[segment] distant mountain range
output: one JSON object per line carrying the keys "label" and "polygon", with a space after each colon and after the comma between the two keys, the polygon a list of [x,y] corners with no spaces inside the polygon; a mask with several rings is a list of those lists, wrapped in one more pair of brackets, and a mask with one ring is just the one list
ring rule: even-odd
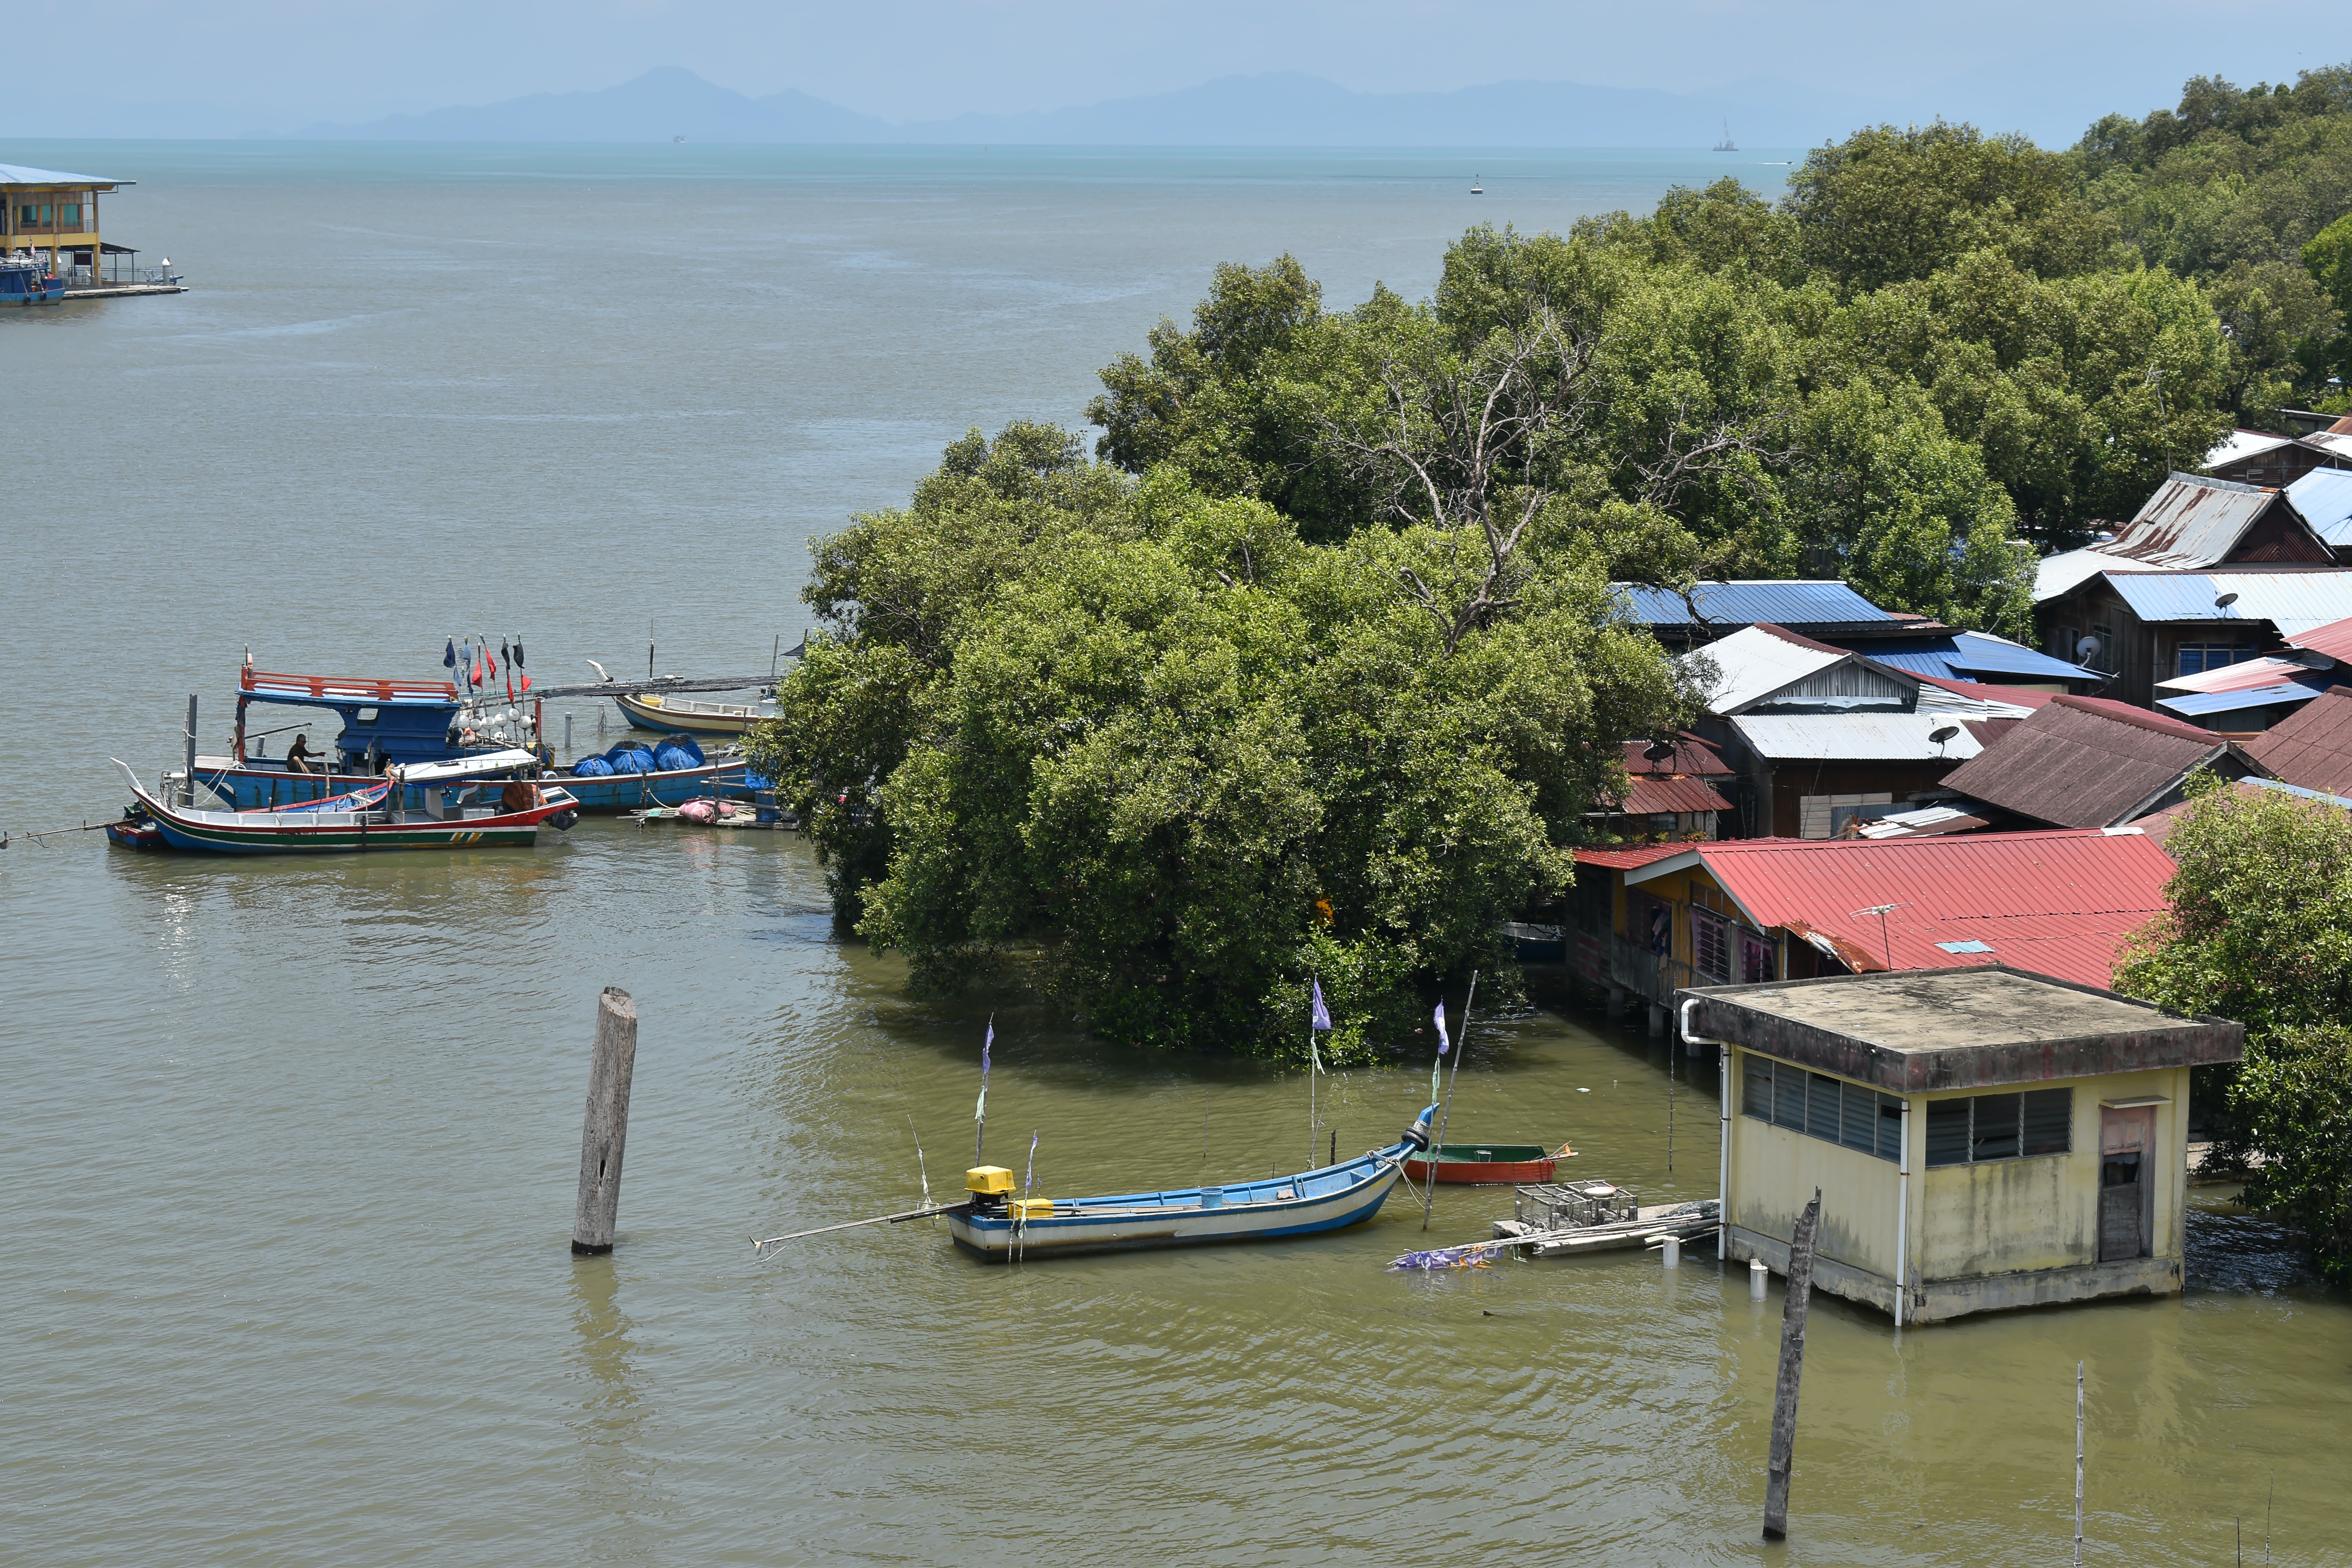
{"label": "distant mountain range", "polygon": [[1726,121],[1734,137],[1754,147],[1798,147],[1842,135],[1886,111],[1868,101],[1761,79],[1705,96],[1522,79],[1442,92],[1361,93],[1297,72],[1233,77],[1171,92],[1052,110],[895,124],[793,90],[754,100],[678,68],[661,68],[604,90],[528,96],[488,106],[448,108],[357,125],[318,124],[293,134],[303,139],[521,142],[665,142],[1063,145],[1496,147],[1707,147],[1721,136]]}

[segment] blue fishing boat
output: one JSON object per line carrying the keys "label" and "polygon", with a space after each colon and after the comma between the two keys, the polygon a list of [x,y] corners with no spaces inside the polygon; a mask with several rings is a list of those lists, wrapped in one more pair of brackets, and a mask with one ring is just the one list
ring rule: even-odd
{"label": "blue fishing boat", "polygon": [[1001,1262],[1114,1250],[1280,1239],[1337,1229],[1372,1219],[1402,1173],[1406,1159],[1429,1148],[1431,1127],[1440,1107],[1432,1103],[1396,1142],[1346,1162],[1283,1177],[1231,1185],[1068,1199],[1016,1197],[1011,1171],[982,1165],[967,1173],[968,1200],[944,1208],[955,1243],[987,1261]]}
{"label": "blue fishing boat", "polygon": [[22,256],[0,257],[0,307],[37,305],[62,301],[66,288],[66,278],[54,273],[47,262]]}
{"label": "blue fishing boat", "polygon": [[[506,697],[443,681],[288,674],[257,670],[248,665],[240,669],[232,753],[194,758],[197,788],[232,810],[267,809],[313,802],[383,777],[387,769],[451,762],[496,763],[521,775],[548,770],[551,757],[540,742],[540,704],[526,692]],[[572,765],[565,783],[579,812],[611,815],[712,795],[742,796],[748,763],[731,751],[709,758],[687,736],[649,743],[637,739]],[[257,729],[255,706],[295,710],[306,718]],[[270,757],[270,738],[299,731],[302,756],[288,756],[290,740]],[[337,731],[322,749],[310,749],[307,731],[332,722]],[[425,800],[412,786],[397,808],[424,809]]]}

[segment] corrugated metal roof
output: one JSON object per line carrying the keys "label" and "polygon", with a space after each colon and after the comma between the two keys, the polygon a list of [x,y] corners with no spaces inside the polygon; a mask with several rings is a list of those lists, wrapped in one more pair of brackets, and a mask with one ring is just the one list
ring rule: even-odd
{"label": "corrugated metal roof", "polygon": [[2062,595],[2093,577],[2118,565],[2116,558],[2095,547],[2086,547],[2046,557],[2038,563],[2034,597],[2036,604]]}
{"label": "corrugated metal roof", "polygon": [[1924,677],[1919,706],[1923,710],[1938,702],[1938,695],[1948,695],[1964,702],[1993,709],[2014,708],[2020,718],[2047,703],[2054,693],[1983,682]]}
{"label": "corrugated metal roof", "polygon": [[[1979,742],[1952,713],[1929,711],[1804,714],[1748,714],[1731,719],[1731,724],[1758,755],[1774,761],[1930,761],[1971,759],[1981,750]],[[1932,732],[1950,726],[1959,731],[1939,745],[1928,738]]]}
{"label": "corrugated metal roof", "polygon": [[2286,636],[2285,639],[2294,647],[2309,651],[2338,663],[2352,663],[2352,617],[2325,624]]}
{"label": "corrugated metal roof", "polygon": [[1702,738],[1685,731],[1674,737],[1675,755],[1654,763],[1644,753],[1652,742],[1633,739],[1622,742],[1622,763],[1630,775],[1687,775],[1707,777],[1727,777],[1735,773]]}
{"label": "corrugated metal roof", "polygon": [[1997,742],[1943,779],[1944,787],[2034,820],[2076,828],[2103,827],[2127,820],[2225,744],[2219,736],[2183,722],[2110,701],[2061,696],[2000,735]]}
{"label": "corrugated metal roof", "polygon": [[2352,458],[2352,433],[2331,431],[2302,437],[2303,444],[2345,458]]}
{"label": "corrugated metal roof", "polygon": [[[2106,582],[2143,622],[2221,621],[2272,622],[2283,636],[2292,637],[2332,622],[2352,617],[2352,569],[2325,568],[2307,571],[2183,573],[2106,573]],[[2216,598],[2233,592],[2239,597],[2229,606],[2216,606]]]}
{"label": "corrugated metal roof", "polygon": [[1709,711],[1730,714],[1811,675],[1854,657],[1843,650],[1802,644],[1759,626],[1749,626],[1683,657],[1685,662],[1702,658],[1714,662],[1719,677],[1707,702]]}
{"label": "corrugated metal roof", "polygon": [[[1698,610],[1698,623],[1726,626],[1750,626],[1764,622],[1803,626],[1881,621],[1894,618],[1840,581],[1734,580],[1698,584],[1689,596]],[[1612,586],[1624,599],[1633,620],[1648,626],[1693,626],[1691,605],[1679,593],[1617,583]]]}
{"label": "corrugated metal roof", "polygon": [[2339,686],[2322,694],[2265,732],[2242,743],[2242,750],[2284,783],[2336,795],[2352,793],[2352,691]]}
{"label": "corrugated metal roof", "polygon": [[100,186],[126,184],[134,183],[104,176],[97,176],[4,163],[0,163],[0,185],[38,185]]}
{"label": "corrugated metal roof", "polygon": [[2241,690],[2309,677],[2324,661],[2307,661],[2290,656],[2263,656],[2210,668],[2195,674],[2170,678],[2155,683],[2155,689],[2161,693],[2219,692]]}
{"label": "corrugated metal roof", "polygon": [[2188,720],[2310,700],[2326,688],[2319,682],[2280,681],[2268,684],[2206,692],[2192,692],[2158,699],[2158,707]]}
{"label": "corrugated metal roof", "polygon": [[2234,429],[2206,455],[2204,466],[2210,468],[2261,454],[2289,443],[2292,437],[2240,428]]}
{"label": "corrugated metal roof", "polygon": [[1578,865],[1617,870],[1633,870],[1688,851],[1693,847],[1686,843],[1634,846],[1620,848],[1579,847],[1573,853]]}
{"label": "corrugated metal roof", "polygon": [[2276,492],[2233,482],[2174,474],[2156,491],[2131,521],[2117,530],[2115,539],[2094,547],[2102,552],[2154,566],[2192,568],[2227,562],[2248,531],[2273,503]]}
{"label": "corrugated metal roof", "polygon": [[1620,810],[1632,815],[1709,813],[1730,810],[1732,805],[1704,780],[1693,777],[1664,779],[1636,776]]}
{"label": "corrugated metal roof", "polygon": [[1931,637],[1871,639],[1857,646],[1856,650],[1874,661],[1921,675],[1948,679],[1964,679],[1970,675],[1988,675],[2050,680],[2099,679],[2096,673],[2000,637],[1974,632],[1959,632]]}
{"label": "corrugated metal roof", "polygon": [[2352,548],[2352,470],[2325,468],[2315,469],[2286,487],[2285,492],[2300,514],[2334,548]]}
{"label": "corrugated metal roof", "polygon": [[[1695,846],[1696,858],[1759,927],[1802,925],[1897,969],[1938,969],[1993,962],[2074,982],[2106,986],[2123,940],[2164,910],[2163,889],[2174,868],[2161,848],[2143,834],[2059,831],[1885,840],[1741,841]],[[1991,952],[1954,953],[1937,943],[1983,942]],[[1884,938],[1878,917],[1853,911],[1890,903]]]}

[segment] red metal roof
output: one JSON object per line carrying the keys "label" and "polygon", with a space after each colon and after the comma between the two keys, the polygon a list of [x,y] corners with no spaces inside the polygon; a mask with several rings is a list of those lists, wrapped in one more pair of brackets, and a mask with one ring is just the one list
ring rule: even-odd
{"label": "red metal roof", "polygon": [[2330,689],[2267,731],[2241,742],[2242,749],[2284,784],[2336,795],[2352,794],[2352,689],[2340,686]]}
{"label": "red metal roof", "polygon": [[2341,662],[2352,662],[2352,619],[2343,619],[2328,623],[2284,638],[2291,647],[2315,652]]}
{"label": "red metal roof", "polygon": [[1994,684],[1922,675],[1917,678],[1929,684],[1959,695],[2033,709],[2037,709],[2051,701],[2055,693]]}
{"label": "red metal roof", "polygon": [[[2162,911],[2173,864],[2158,845],[2142,833],[2059,830],[1890,840],[1749,840],[1685,846],[1759,926],[1807,927],[1845,950],[1897,969],[1928,969],[1995,963],[2105,987],[2123,941]],[[1954,953],[1937,943],[1982,942],[1990,952]],[[1853,911],[1891,903],[1883,939],[1878,916]]]}
{"label": "red metal roof", "polygon": [[1728,811],[1732,805],[1701,778],[1654,779],[1637,775],[1619,811],[1628,815],[1685,814]]}

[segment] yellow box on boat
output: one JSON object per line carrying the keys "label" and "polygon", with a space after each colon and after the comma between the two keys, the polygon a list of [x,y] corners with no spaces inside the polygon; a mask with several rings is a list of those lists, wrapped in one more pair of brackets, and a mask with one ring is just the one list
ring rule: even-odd
{"label": "yellow box on boat", "polygon": [[969,1169],[967,1173],[967,1190],[975,1194],[1011,1194],[1014,1185],[1013,1173],[1003,1167],[986,1165]]}
{"label": "yellow box on boat", "polygon": [[1047,1199],[1011,1199],[1008,1207],[1012,1217],[1021,1220],[1050,1217],[1054,1211],[1053,1200]]}

